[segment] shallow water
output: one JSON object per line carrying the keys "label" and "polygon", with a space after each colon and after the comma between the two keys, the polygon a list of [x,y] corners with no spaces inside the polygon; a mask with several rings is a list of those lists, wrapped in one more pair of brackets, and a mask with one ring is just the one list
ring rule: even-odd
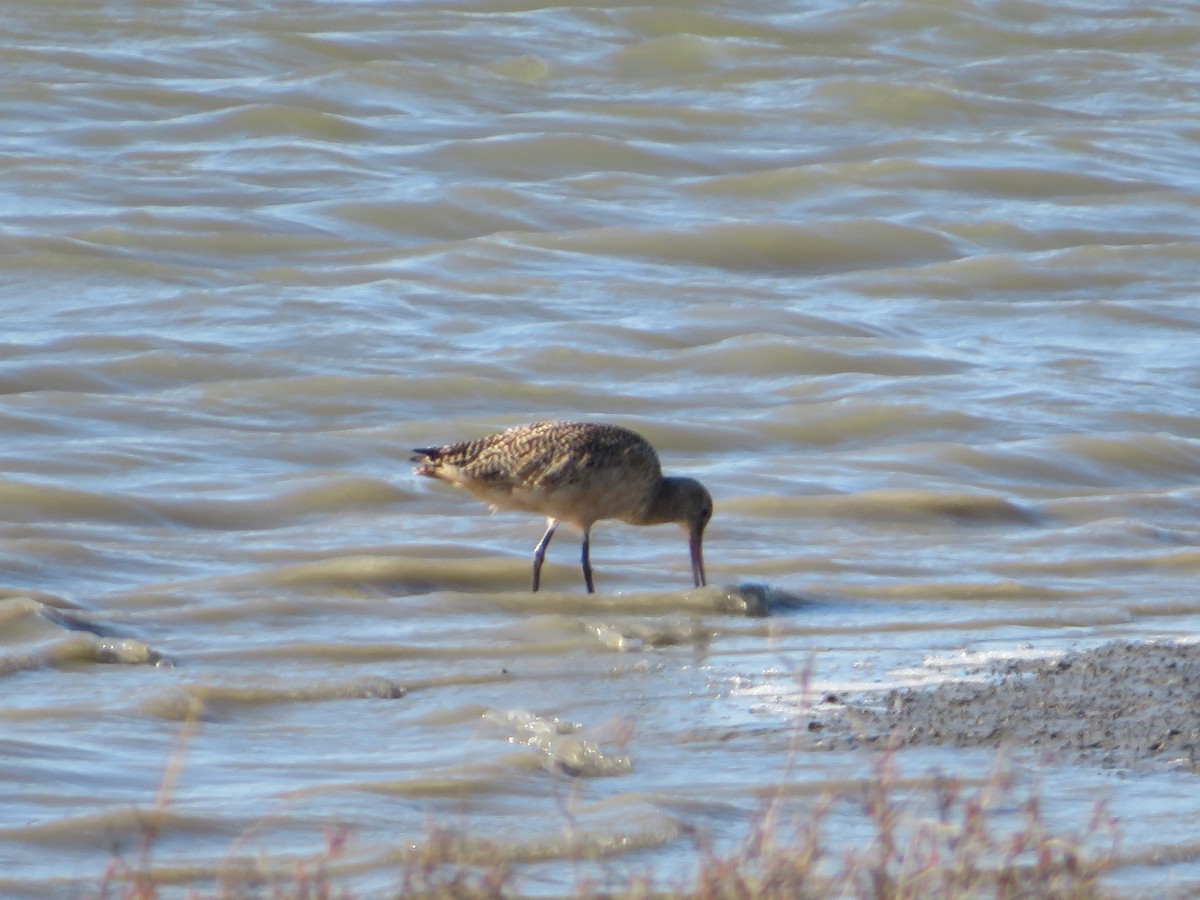
{"label": "shallow water", "polygon": [[[12,4],[0,13],[7,77],[0,82],[0,268],[5,330],[0,348],[0,784],[0,887],[6,895],[52,897],[92,890],[116,854],[189,886],[233,878],[259,859],[311,858],[335,825],[350,829],[344,883],[369,891],[395,885],[396,854],[438,820],[544,849],[521,875],[525,891],[562,893],[578,875],[573,834],[611,866],[683,878],[695,862],[691,829],[735,842],[763,792],[785,780],[820,790],[871,775],[869,755],[796,756],[788,747],[796,705],[773,702],[810,666],[813,693],[936,680],[961,652],[1021,653],[1200,631],[1200,365],[1200,92],[1200,12],[1191,4],[936,3],[556,6],[506,3],[170,3]],[[679,530],[601,523],[593,535],[598,596],[584,597],[572,538],[556,539],[538,596],[527,592],[536,518],[487,512],[467,497],[411,477],[408,449],[553,417],[616,421],[645,433],[669,470],[703,479],[718,503],[705,545],[711,587],[694,592]],[[1048,764],[1040,786],[1052,815],[1077,823],[1100,796],[1120,814],[1131,855],[1190,842],[1160,823],[1194,821],[1200,786],[1185,772],[1131,777]],[[1127,888],[1200,881],[1191,852],[1114,873]],[[908,750],[905,771],[985,775],[990,755]],[[140,836],[169,760],[179,767],[152,855],[140,861]],[[833,839],[851,841],[862,824],[832,817]],[[766,617],[738,611],[743,598],[766,600]]]}

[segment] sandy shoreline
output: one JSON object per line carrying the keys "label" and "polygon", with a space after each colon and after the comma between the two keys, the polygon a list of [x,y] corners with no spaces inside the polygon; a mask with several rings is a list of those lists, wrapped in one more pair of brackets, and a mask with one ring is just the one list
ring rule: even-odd
{"label": "sandy shoreline", "polygon": [[1167,767],[1195,771],[1200,769],[1200,644],[1165,642],[1118,642],[1051,660],[1010,661],[993,665],[993,678],[986,682],[948,683],[932,688],[900,688],[887,693],[884,708],[829,696],[813,710],[808,731],[813,749],[841,750],[857,746],[910,746],[1007,747],[1049,755],[1060,760],[1120,768]]}

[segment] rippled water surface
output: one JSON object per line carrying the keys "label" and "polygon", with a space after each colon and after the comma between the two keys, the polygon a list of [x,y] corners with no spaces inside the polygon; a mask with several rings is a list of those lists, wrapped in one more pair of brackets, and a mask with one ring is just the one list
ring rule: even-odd
{"label": "rippled water surface", "polygon": [[[1200,13],[1193,3],[940,2],[556,5],[508,2],[96,2],[5,5],[0,132],[0,785],[0,892],[16,897],[86,896],[117,857],[180,887],[253,882],[257,866],[313,857],[334,827],[348,829],[343,883],[368,892],[396,885],[396,855],[436,821],[533,848],[519,883],[529,893],[569,891],[582,853],[614,868],[683,879],[694,863],[693,831],[735,842],[764,790],[786,779],[812,788],[870,775],[869,756],[789,752],[795,704],[773,702],[810,666],[814,691],[872,689],[932,677],[960,653],[1052,651],[1114,639],[1200,633]],[[703,479],[718,506],[705,543],[710,587],[691,591],[686,541],[676,528],[600,523],[591,542],[599,594],[585,597],[572,535],[551,546],[541,594],[528,594],[530,555],[543,523],[412,477],[408,449],[555,418],[612,420],[645,433],[670,471]],[[1081,821],[1096,798],[1108,798],[1138,851],[1187,843],[1200,798],[1194,775],[1128,777],[1051,764],[1041,785],[1054,816]],[[990,756],[911,751],[905,766],[979,775]],[[1200,876],[1186,860],[1115,873],[1128,884],[1189,883]],[[166,815],[149,859],[138,862],[145,816],[159,798]],[[765,618],[738,612],[740,599],[767,599]]]}

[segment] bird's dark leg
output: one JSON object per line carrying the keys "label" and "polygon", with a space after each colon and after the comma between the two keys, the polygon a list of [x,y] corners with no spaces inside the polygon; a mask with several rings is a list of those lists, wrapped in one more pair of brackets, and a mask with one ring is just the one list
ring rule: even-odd
{"label": "bird's dark leg", "polygon": [[584,529],[582,544],[582,565],[587,591],[590,594],[595,592],[591,565],[589,556],[590,534],[590,526]]}
{"label": "bird's dark leg", "polygon": [[540,583],[540,573],[546,550],[554,534],[558,524],[558,520],[551,518],[548,522],[548,527],[535,549],[533,562],[532,591],[537,593]]}

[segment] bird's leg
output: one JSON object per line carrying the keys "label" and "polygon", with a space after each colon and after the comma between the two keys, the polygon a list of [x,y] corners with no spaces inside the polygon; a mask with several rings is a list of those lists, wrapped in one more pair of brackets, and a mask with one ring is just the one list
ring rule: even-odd
{"label": "bird's leg", "polygon": [[590,533],[590,525],[583,531],[582,550],[582,565],[587,591],[590,594],[595,592],[593,580],[592,570],[589,557]]}
{"label": "bird's leg", "polygon": [[537,593],[540,583],[540,573],[546,550],[553,536],[559,520],[549,517],[547,529],[535,549],[533,562],[532,591]]}

